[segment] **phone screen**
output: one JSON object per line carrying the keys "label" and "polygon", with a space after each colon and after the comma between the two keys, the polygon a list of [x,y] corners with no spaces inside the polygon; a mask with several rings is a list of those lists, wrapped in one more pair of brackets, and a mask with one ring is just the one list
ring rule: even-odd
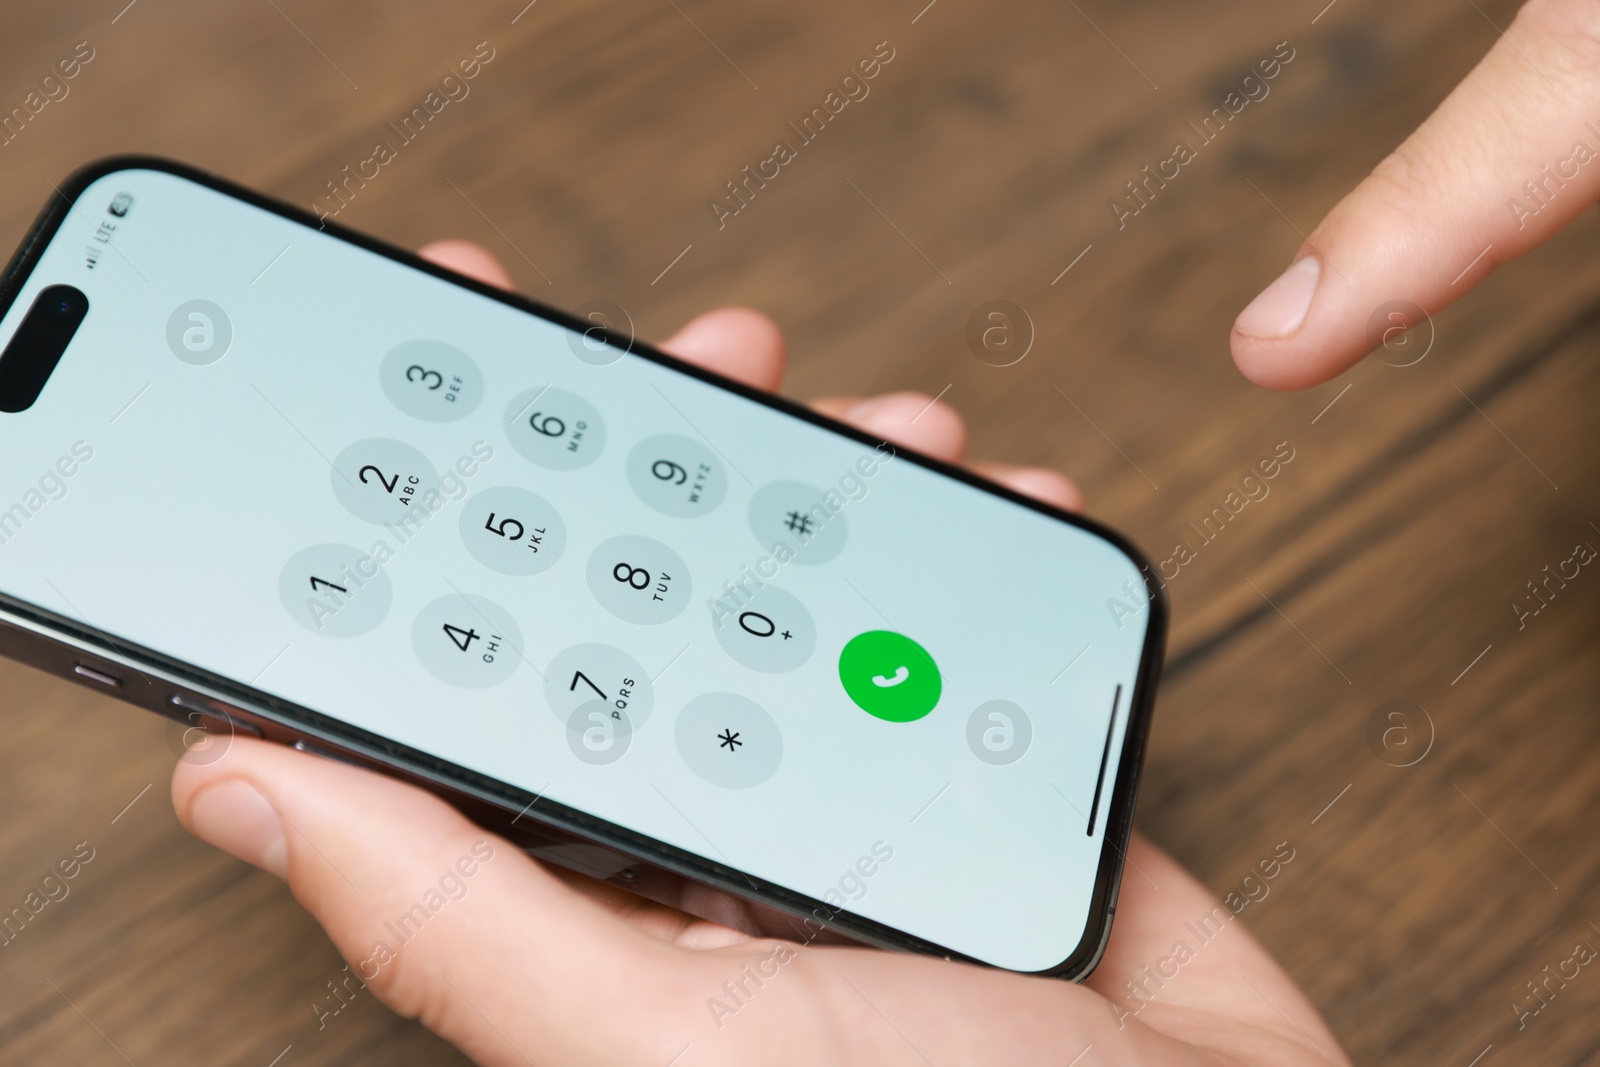
{"label": "phone screen", "polygon": [[1136,558],[1100,533],[640,353],[435,275],[182,174],[134,167],[93,179],[53,234],[0,324],[7,340],[43,288],[68,283],[87,295],[90,310],[34,405],[0,420],[0,592],[220,676],[969,957],[1025,972],[1055,968],[1077,951],[1092,923],[1120,771],[1137,763],[1142,660],[1154,614]]}

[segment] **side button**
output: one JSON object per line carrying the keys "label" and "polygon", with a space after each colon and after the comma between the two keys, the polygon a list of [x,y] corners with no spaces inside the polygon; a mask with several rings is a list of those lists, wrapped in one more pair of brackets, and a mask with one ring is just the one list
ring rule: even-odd
{"label": "side button", "polygon": [[353,758],[342,753],[313,744],[301,739],[294,742],[292,747],[298,751],[365,770],[371,769]]}
{"label": "side button", "polygon": [[202,728],[207,732],[220,736],[236,734],[256,738],[263,738],[262,730],[233,714],[224,706],[198,698],[175,694],[169,698],[169,705],[181,712],[181,717]]}
{"label": "side button", "polygon": [[103,671],[87,666],[82,663],[76,663],[73,669],[74,675],[110,688],[119,688],[123,685],[121,679]]}

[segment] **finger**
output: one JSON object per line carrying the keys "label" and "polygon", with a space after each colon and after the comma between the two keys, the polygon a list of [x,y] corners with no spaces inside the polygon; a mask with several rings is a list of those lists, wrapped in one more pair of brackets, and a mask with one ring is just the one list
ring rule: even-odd
{"label": "finger", "polygon": [[[184,826],[204,840],[286,879],[297,900],[324,926],[357,978],[399,1013],[416,1017],[481,1063],[614,1062],[620,1059],[666,1063],[683,1045],[659,1010],[698,958],[618,920],[605,906],[571,890],[508,843],[474,826],[440,800],[393,779],[263,742],[235,738],[225,757],[208,764],[180,760],[172,784],[174,806]],[[629,1004],[641,1025],[627,1029],[571,1025],[601,1002]]]}
{"label": "finger", "polygon": [[[1307,1041],[1331,1063],[1349,1063],[1317,1011],[1239,919],[1252,898],[1236,890],[1223,903],[1164,852],[1136,832],[1130,841],[1112,934],[1101,963],[1084,985],[1106,997],[1121,1023],[1139,1022],[1161,1031],[1172,1020],[1191,1020],[1198,1011],[1245,1021],[1283,1044],[1285,1055],[1261,1055],[1260,1062],[1301,1062]],[[1286,841],[1265,850],[1261,870],[1281,875],[1295,859],[1296,850]],[[1256,877],[1252,885],[1271,887],[1272,881]]]}
{"label": "finger", "polygon": [[[1118,1018],[1102,997],[1080,985],[921,957],[854,949],[833,949],[822,951],[799,950],[790,966],[823,995],[831,1031],[842,1048],[829,1058],[817,1057],[815,1062],[925,1065],[930,1063],[995,1064],[1048,1063],[1064,1064],[1159,1065],[1170,1067],[1250,1063],[1300,1064],[1302,1057],[1254,1058],[1232,1055],[1240,1050],[1226,1018],[1189,1018],[1182,1037],[1204,1033],[1208,1048],[1201,1050],[1139,1019]],[[763,1022],[761,1002],[751,1003],[752,1024]]]}
{"label": "finger", "polygon": [[809,406],[820,413],[840,421],[849,421],[849,413],[856,407],[864,402],[866,398],[852,395],[819,398],[810,402]]}
{"label": "finger", "polygon": [[[786,360],[785,344],[780,329],[767,316],[748,308],[731,307],[712,310],[693,319],[660,346],[664,351],[748,385],[773,392],[781,383]],[[423,258],[490,285],[508,289],[516,287],[510,275],[498,258],[478,244],[461,240],[452,239],[429,243],[418,252]]]}
{"label": "finger", "polygon": [[1535,248],[1600,197],[1600,8],[1590,0],[1531,0],[1482,61],[1422,126],[1333,210],[1304,243],[1294,264],[1239,315],[1232,332],[1233,359],[1247,378],[1269,388],[1288,389],[1312,386],[1341,373],[1383,342],[1384,330],[1418,324],[1416,313],[1392,319],[1383,305],[1410,300],[1429,315],[1447,306],[1488,275],[1494,267]]}
{"label": "finger", "polygon": [[776,391],[782,381],[786,360],[786,347],[780,328],[768,317],[749,308],[727,307],[704,313],[692,320],[659,346],[667,353],[757,389]]}
{"label": "finger", "polygon": [[812,403],[814,409],[853,426],[873,436],[951,463],[960,463],[967,452],[968,434],[964,421],[955,409],[924,394],[915,392],[897,392],[864,399],[852,397],[823,398]]}
{"label": "finger", "polygon": [[1056,471],[1046,468],[1017,466],[999,463],[978,463],[971,466],[976,472],[1018,493],[1068,511],[1081,511],[1083,506],[1083,493],[1073,481]]}
{"label": "finger", "polygon": [[[1083,505],[1083,496],[1077,485],[1059,472],[1043,468],[1018,466],[1000,463],[984,462],[970,465],[974,471],[1019,493],[1069,511],[1080,511]],[[825,397],[814,401],[809,405],[821,413],[846,422],[853,422],[853,412],[867,402],[863,398],[854,396]]]}
{"label": "finger", "polygon": [[495,256],[482,246],[463,240],[449,239],[430,243],[419,250],[420,257],[489,285],[509,290],[515,288],[515,284],[506,268]]}

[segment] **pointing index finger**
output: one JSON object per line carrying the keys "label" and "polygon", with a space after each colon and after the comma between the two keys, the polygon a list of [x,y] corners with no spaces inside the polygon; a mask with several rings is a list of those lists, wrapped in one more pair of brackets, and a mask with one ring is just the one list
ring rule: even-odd
{"label": "pointing index finger", "polygon": [[1454,302],[1499,265],[1536,248],[1600,197],[1600,7],[1587,0],[1531,0],[1483,60],[1422,125],[1329,213],[1303,245],[1294,264],[1239,315],[1230,338],[1235,362],[1248,379],[1271,389],[1297,389],[1319,384],[1346,370],[1376,346],[1368,323],[1386,304],[1409,300],[1430,314]]}

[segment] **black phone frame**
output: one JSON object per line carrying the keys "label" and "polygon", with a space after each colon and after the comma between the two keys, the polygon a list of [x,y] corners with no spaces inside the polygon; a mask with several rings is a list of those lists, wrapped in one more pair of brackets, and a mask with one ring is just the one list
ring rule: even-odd
{"label": "black phone frame", "polygon": [[[660,871],[711,886],[873,946],[995,966],[516,787],[152,650],[0,592],[0,653],[89,685],[83,667],[133,667],[141,676],[115,695],[161,714],[193,722],[196,707],[211,707],[214,722],[382,771],[436,792],[490,830],[506,835],[536,856],[643,892]],[[557,309],[453,272],[412,253],[186,164],[155,156],[121,155],[100,159],[78,169],[57,187],[0,276],[0,318],[5,315],[82,192],[101,178],[123,170],[151,170],[177,176],[573,331],[596,333],[620,349],[874,448],[886,442],[783,398],[753,389]],[[1149,616],[1138,671],[1126,705],[1129,718],[1107,809],[1102,848],[1083,938],[1071,954],[1058,965],[1026,973],[1082,981],[1105,953],[1120,885],[1170,617],[1164,589],[1148,559],[1127,538],[1092,520],[1055,508],[932,457],[894,446],[894,456],[1100,537],[1120,550],[1145,574]],[[629,865],[612,875],[569,850],[574,845],[607,849]]]}

